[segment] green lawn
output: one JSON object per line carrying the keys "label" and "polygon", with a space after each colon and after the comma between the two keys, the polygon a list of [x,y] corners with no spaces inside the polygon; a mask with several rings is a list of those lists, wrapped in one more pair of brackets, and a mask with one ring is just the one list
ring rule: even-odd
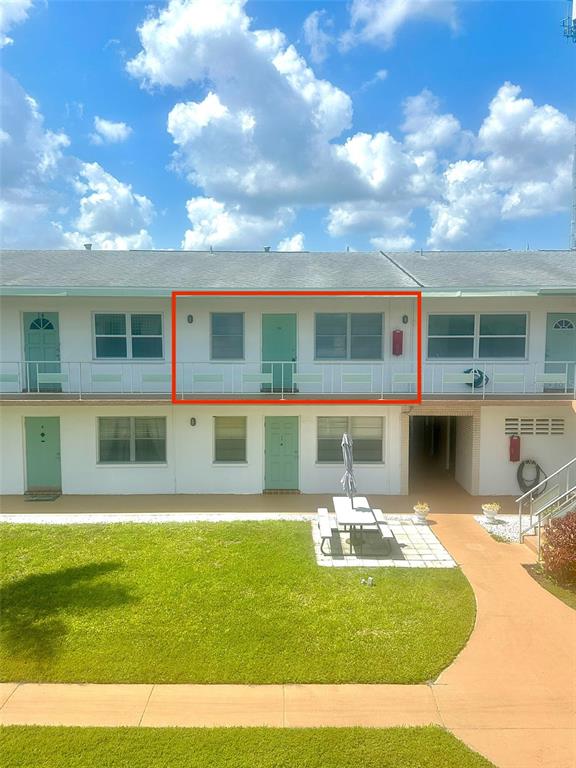
{"label": "green lawn", "polygon": [[359,583],[367,569],[320,568],[315,563],[308,522],[240,522],[171,525],[135,524],[58,526],[6,525],[1,527],[3,561],[0,600],[2,614],[0,659],[1,679],[10,681],[259,683],[304,682],[382,682],[413,683],[433,679],[456,657],[472,630],[475,613],[474,597],[468,582],[458,569],[369,569],[376,586],[365,587]]}
{"label": "green lawn", "polygon": [[0,729],[0,740],[3,768],[157,768],[279,768],[490,768],[493,764],[470,750],[450,734],[438,727],[378,729],[190,729],[78,728],[7,727]]}

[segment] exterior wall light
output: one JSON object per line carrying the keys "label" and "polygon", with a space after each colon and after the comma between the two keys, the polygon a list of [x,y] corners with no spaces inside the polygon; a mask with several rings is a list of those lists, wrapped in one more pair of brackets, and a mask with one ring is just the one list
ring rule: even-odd
{"label": "exterior wall light", "polygon": [[409,319],[407,314],[406,316],[406,314],[402,316],[402,322],[403,324],[407,324]]}
{"label": "exterior wall light", "polygon": [[192,324],[193,322],[193,316],[192,314],[188,314],[187,316],[187,320],[188,324]]}
{"label": "exterior wall light", "polygon": [[190,418],[190,426],[195,427],[197,423],[197,421],[195,417],[191,417],[193,418]]}

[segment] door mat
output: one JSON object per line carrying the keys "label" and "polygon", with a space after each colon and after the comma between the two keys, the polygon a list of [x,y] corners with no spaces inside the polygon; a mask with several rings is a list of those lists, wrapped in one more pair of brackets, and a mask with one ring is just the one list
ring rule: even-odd
{"label": "door mat", "polygon": [[52,494],[25,494],[25,500],[29,502],[47,502],[54,501],[62,495],[59,493]]}
{"label": "door mat", "polygon": [[264,495],[297,495],[301,493],[300,490],[292,489],[264,489],[263,492]]}

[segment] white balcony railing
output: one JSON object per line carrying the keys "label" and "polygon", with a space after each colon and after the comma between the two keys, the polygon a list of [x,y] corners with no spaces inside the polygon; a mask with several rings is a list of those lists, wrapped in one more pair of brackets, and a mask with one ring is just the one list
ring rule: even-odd
{"label": "white balcony railing", "polygon": [[[191,399],[205,395],[216,397],[256,395],[260,397],[311,396],[364,396],[376,398],[410,398],[416,394],[416,375],[413,363],[393,360],[379,363],[348,361],[247,362],[237,363],[215,362],[178,362],[176,368],[176,392],[179,399]],[[71,394],[78,397],[98,395],[167,395],[171,393],[171,366],[169,362],[101,361],[73,362],[63,361],[21,362],[0,362],[0,393],[7,395]],[[471,363],[461,362],[426,362],[423,367],[423,395],[432,395],[486,397],[544,395],[576,398],[576,362],[535,363],[502,361],[486,361]]]}

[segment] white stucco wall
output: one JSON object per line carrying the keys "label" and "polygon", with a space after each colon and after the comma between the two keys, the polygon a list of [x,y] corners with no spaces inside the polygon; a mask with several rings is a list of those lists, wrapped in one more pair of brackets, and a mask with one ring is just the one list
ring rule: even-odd
{"label": "white stucco wall", "polygon": [[455,479],[468,493],[473,493],[473,478],[474,474],[473,457],[473,417],[469,416],[460,416],[456,418],[456,441],[455,464]]}
{"label": "white stucco wall", "polygon": [[511,403],[510,406],[486,406],[481,409],[480,437],[480,495],[505,494],[521,495],[516,478],[518,464],[509,461],[509,437],[505,435],[505,418],[563,418],[565,422],[565,434],[561,436],[521,435],[521,459],[535,459],[549,475],[576,455],[576,414],[571,407],[550,406],[532,407],[522,407]]}
{"label": "white stucco wall", "polygon": [[[264,486],[264,416],[296,415],[300,422],[299,460],[300,490],[305,493],[339,492],[342,464],[326,465],[316,463],[316,416],[321,415],[372,415],[385,417],[384,448],[384,463],[376,465],[356,465],[358,487],[367,493],[400,493],[400,408],[384,406],[350,407],[327,406],[320,409],[305,406],[285,408],[273,406],[234,407],[158,406],[101,407],[97,406],[3,406],[1,493],[19,494],[25,491],[25,464],[23,430],[25,416],[60,416],[61,431],[62,491],[67,494],[224,493],[260,493]],[[98,465],[97,460],[97,416],[165,416],[167,420],[167,463],[162,465]],[[213,463],[213,419],[214,415],[247,415],[247,463],[239,465]],[[189,426],[191,416],[197,419],[196,427]]]}
{"label": "white stucco wall", "polygon": [[[228,392],[238,388],[240,377],[227,363],[210,363],[210,311],[236,311],[245,313],[245,357],[241,366],[252,363],[252,372],[259,371],[258,363],[261,358],[261,316],[265,313],[296,313],[299,373],[311,372],[304,363],[314,361],[314,313],[319,312],[384,312],[384,361],[394,360],[394,371],[413,371],[417,336],[414,299],[399,297],[313,297],[180,297],[177,304],[177,358],[179,362],[204,362],[206,367],[202,372],[224,369]],[[62,371],[69,374],[70,381],[63,386],[64,391],[79,391],[80,371],[76,363],[83,362],[81,390],[91,392],[91,363],[94,359],[93,314],[99,312],[162,312],[164,328],[164,358],[153,363],[112,361],[98,363],[98,373],[122,372],[122,391],[167,391],[168,383],[142,385],[140,377],[142,370],[166,375],[170,374],[171,346],[171,305],[169,299],[155,298],[45,297],[4,297],[0,309],[0,370],[13,374],[17,370],[9,362],[22,360],[24,356],[22,312],[51,311],[59,313]],[[444,372],[460,373],[471,365],[485,370],[490,377],[489,392],[496,386],[493,361],[475,361],[471,358],[445,360],[427,359],[428,316],[432,313],[525,312],[529,315],[526,360],[496,360],[499,373],[524,373],[526,390],[542,392],[542,384],[534,384],[534,374],[544,370],[546,338],[546,316],[548,312],[576,312],[576,300],[572,297],[504,297],[424,298],[423,303],[423,345],[424,391],[470,394],[467,384],[449,384],[443,389]],[[401,329],[405,336],[404,351],[400,358],[391,355],[391,334],[394,329]],[[497,384],[497,391],[502,394],[518,391],[519,383]],[[302,384],[301,392],[315,392],[318,385]],[[326,382],[329,391],[353,391]],[[96,391],[119,391],[113,384],[98,387]],[[414,385],[407,383],[395,391],[414,392]],[[372,392],[372,386],[360,384],[356,389],[360,392]],[[355,364],[365,373],[371,369],[359,361]],[[329,368],[337,380],[339,374],[337,365]],[[181,386],[190,390],[190,382],[184,377]],[[214,384],[207,391],[221,392],[218,384]],[[192,325],[187,322],[187,315],[193,315]],[[374,387],[380,387],[376,374]],[[405,325],[401,320],[405,314],[408,320]]]}

